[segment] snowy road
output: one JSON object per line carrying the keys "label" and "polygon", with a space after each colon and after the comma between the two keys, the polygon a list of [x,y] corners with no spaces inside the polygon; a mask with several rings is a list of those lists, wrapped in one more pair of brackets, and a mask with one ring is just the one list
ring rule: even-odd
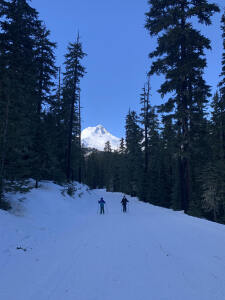
{"label": "snowy road", "polygon": [[[75,200],[67,198],[63,199],[57,186],[50,184],[45,184],[42,190],[32,191],[30,195],[31,200],[27,206],[23,216],[17,217],[0,212],[0,300],[137,300],[225,300],[225,226],[190,217],[178,212],[156,207],[139,202],[135,199],[130,198],[130,209],[127,215],[122,214],[120,206],[121,194],[114,194],[99,190],[92,193],[84,192],[81,199]],[[102,195],[107,203],[107,214],[103,216],[97,215],[97,201]],[[19,246],[27,251],[15,249]]]}

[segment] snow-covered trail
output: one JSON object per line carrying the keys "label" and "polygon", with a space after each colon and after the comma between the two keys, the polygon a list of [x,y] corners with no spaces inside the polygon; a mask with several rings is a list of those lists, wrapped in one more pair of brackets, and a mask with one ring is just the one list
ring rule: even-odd
{"label": "snow-covered trail", "polygon": [[[69,199],[62,206],[56,207],[61,200],[56,188],[52,187],[47,191],[54,199],[58,199],[51,215],[47,204],[43,212],[38,211],[30,218],[18,218],[16,227],[19,232],[4,249],[0,245],[0,299],[9,300],[137,300],[225,300],[225,226],[190,217],[181,213],[153,206],[139,202],[135,199],[129,198],[130,204],[129,213],[125,215],[121,213],[120,203],[122,194],[116,193],[110,193],[100,190],[84,194],[82,198],[76,201]],[[103,216],[97,215],[97,201],[102,195],[107,203],[107,213]],[[14,249],[19,241],[28,248],[26,252]],[[33,197],[40,197],[40,191],[33,191]],[[13,234],[15,228],[10,228],[8,234]],[[3,219],[9,217],[5,215],[0,215]],[[5,237],[5,242],[10,239]]]}

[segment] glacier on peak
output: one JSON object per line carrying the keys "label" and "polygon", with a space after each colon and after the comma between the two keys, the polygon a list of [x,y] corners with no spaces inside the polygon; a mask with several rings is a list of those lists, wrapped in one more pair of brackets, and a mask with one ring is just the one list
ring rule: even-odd
{"label": "glacier on peak", "polygon": [[116,150],[118,149],[120,144],[120,140],[119,138],[114,136],[106,130],[101,124],[98,125],[94,127],[88,127],[82,131],[81,136],[82,146],[86,148],[93,148],[98,150],[103,151],[105,146],[105,143],[109,141],[111,145],[112,150]]}

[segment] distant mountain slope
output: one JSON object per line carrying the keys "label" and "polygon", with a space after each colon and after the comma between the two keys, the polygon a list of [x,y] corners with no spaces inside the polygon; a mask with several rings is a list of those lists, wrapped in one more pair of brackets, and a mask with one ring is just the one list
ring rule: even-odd
{"label": "distant mountain slope", "polygon": [[120,139],[114,136],[105,129],[102,125],[99,125],[95,127],[89,127],[83,130],[81,135],[82,143],[83,147],[90,148],[94,148],[98,150],[103,151],[105,146],[105,144],[108,140],[110,142],[112,149],[112,150],[116,150],[119,148],[120,140]]}

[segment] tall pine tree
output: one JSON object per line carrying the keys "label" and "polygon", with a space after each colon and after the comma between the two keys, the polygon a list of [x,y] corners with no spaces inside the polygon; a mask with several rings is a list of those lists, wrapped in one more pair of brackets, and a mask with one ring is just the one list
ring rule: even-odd
{"label": "tall pine tree", "polygon": [[141,129],[139,125],[139,120],[137,114],[133,111],[129,111],[129,112],[126,118],[126,172],[126,177],[127,183],[126,192],[131,194],[134,196],[139,196],[141,193],[141,180],[143,177],[143,159],[141,147],[143,137]]}
{"label": "tall pine tree", "polygon": [[33,122],[35,115],[36,100],[37,66],[35,62],[35,41],[37,29],[39,23],[37,11],[30,6],[26,0],[14,0],[8,1],[0,0],[0,64],[1,68],[0,77],[0,112],[1,116],[0,149],[1,153],[0,184],[1,195],[2,195],[4,179],[13,180],[23,179],[29,177],[31,160],[30,149],[32,148],[33,132]]}
{"label": "tall pine tree", "polygon": [[[76,41],[74,43],[70,43],[67,50],[67,54],[65,56],[65,69],[63,84],[63,97],[65,117],[65,129],[67,133],[66,150],[66,174],[68,182],[74,179],[74,171],[72,167],[73,162],[72,158],[76,151],[76,157],[78,157],[77,163],[80,164],[80,156],[79,154],[81,150],[80,147],[79,132],[80,134],[80,117],[79,110],[80,100],[79,96],[80,90],[80,79],[85,75],[85,69],[81,63],[86,54],[82,51],[82,45],[78,34]],[[76,147],[72,150],[73,145]]]}
{"label": "tall pine tree", "polygon": [[32,151],[33,167],[32,177],[36,179],[36,189],[38,186],[38,182],[46,173],[48,169],[46,162],[48,154],[47,155],[48,150],[45,142],[49,138],[45,134],[45,122],[44,115],[46,110],[49,110],[48,107],[51,103],[50,99],[54,85],[54,81],[56,74],[57,69],[55,65],[55,59],[54,52],[56,44],[50,41],[49,37],[50,35],[50,31],[46,29],[45,25],[41,22],[40,22],[36,32],[35,41],[35,62],[37,66],[38,73],[37,74],[36,100],[36,106],[35,110],[36,114],[33,123],[34,123],[33,127],[34,135]]}
{"label": "tall pine tree", "polygon": [[[205,49],[210,49],[210,41],[206,38],[197,30],[195,30],[190,20],[196,17],[200,23],[210,25],[212,13],[220,11],[216,4],[209,4],[207,0],[197,1],[185,0],[177,1],[171,0],[167,1],[163,0],[149,0],[150,10],[147,14],[146,27],[152,36],[159,35],[157,49],[150,54],[150,58],[156,58],[152,65],[150,74],[165,74],[165,82],[161,85],[160,92],[162,96],[172,92],[176,95],[170,98],[165,107],[165,112],[170,105],[170,111],[175,113],[175,119],[179,127],[178,136],[179,141],[178,158],[179,181],[180,181],[178,194],[180,194],[181,208],[186,212],[189,210],[192,193],[191,170],[191,153],[190,116],[196,104],[197,100],[195,96],[200,90],[201,98],[198,103],[202,110],[209,93],[209,88],[206,84],[203,78],[203,71],[206,66]],[[197,85],[200,81],[200,86]]]}
{"label": "tall pine tree", "polygon": [[144,139],[143,143],[144,153],[144,169],[142,181],[141,197],[141,201],[142,200],[146,202],[147,200],[148,180],[149,160],[149,131],[150,119],[149,121],[150,113],[150,79],[149,77],[147,82],[144,86],[140,101],[141,105],[141,110],[140,117],[141,123],[143,127],[143,135]]}

